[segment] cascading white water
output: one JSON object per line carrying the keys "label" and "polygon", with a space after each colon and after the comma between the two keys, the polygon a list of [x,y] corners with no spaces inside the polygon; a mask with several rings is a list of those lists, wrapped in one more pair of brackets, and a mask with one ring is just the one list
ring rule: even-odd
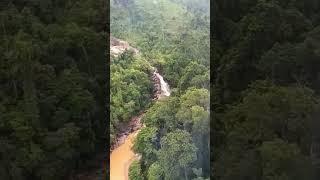
{"label": "cascading white water", "polygon": [[160,81],[161,89],[161,95],[168,96],[170,96],[171,92],[170,94],[170,89],[168,83],[165,82],[162,76],[158,73],[157,74],[157,70],[156,69],[154,73]]}

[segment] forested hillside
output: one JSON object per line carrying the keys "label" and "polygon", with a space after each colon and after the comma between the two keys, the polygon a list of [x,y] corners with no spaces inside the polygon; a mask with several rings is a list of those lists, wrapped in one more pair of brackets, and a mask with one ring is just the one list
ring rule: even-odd
{"label": "forested hillside", "polygon": [[110,67],[111,71],[111,82],[110,93],[111,97],[110,104],[111,102],[110,111],[110,136],[111,144],[114,144],[116,139],[116,133],[122,129],[127,125],[132,117],[138,114],[142,110],[148,106],[151,100],[152,88],[151,80],[149,76],[150,66],[147,62],[141,59],[134,57],[132,53],[128,51],[118,57],[110,58],[112,59],[112,63]]}
{"label": "forested hillside", "polygon": [[35,0],[31,1],[21,0],[2,0],[0,4],[0,88],[0,179],[7,180],[51,180],[66,179],[75,172],[90,168],[88,161],[94,157],[98,151],[104,151],[106,122],[105,113],[106,55],[106,41],[105,22],[106,11],[105,2],[101,0]]}
{"label": "forested hillside", "polygon": [[[121,113],[122,119],[112,117],[110,125],[115,126],[119,120],[124,121],[128,119],[126,115],[132,115],[140,109],[148,108],[146,114],[142,117],[142,122],[145,126],[140,131],[135,139],[133,150],[142,157],[131,164],[129,174],[130,180],[139,180],[146,179],[150,180],[163,179],[208,179],[210,174],[209,153],[209,106],[210,102],[209,89],[209,59],[210,55],[209,46],[209,0],[194,1],[182,0],[134,0],[130,1],[120,0],[113,0],[111,4],[111,23],[110,27],[112,36],[128,41],[130,45],[139,49],[142,55],[138,58],[129,58],[132,56],[122,56],[122,60],[116,59],[112,62],[111,70],[116,72],[110,74],[113,80],[112,86],[118,87],[120,83],[114,79],[123,79],[124,89],[130,84],[134,91],[139,92],[135,95],[124,93],[128,90],[122,90],[122,99],[136,97],[134,105],[130,107],[130,101],[120,105],[124,111],[118,112],[119,108],[113,111]],[[148,100],[148,83],[146,70],[150,72],[149,66],[156,67],[169,84],[172,92],[170,97],[166,97],[155,102]],[[119,90],[117,94],[111,94],[111,107],[116,105],[115,99],[119,97]],[[121,65],[115,65],[122,62],[128,62]],[[132,77],[124,80],[124,77]]]}
{"label": "forested hillside", "polygon": [[213,68],[212,77],[214,84],[212,89],[213,117],[212,129],[213,147],[213,175],[216,180],[280,180],[319,179],[319,167],[318,163],[319,151],[319,117],[314,113],[318,111],[320,79],[320,38],[320,2],[316,0],[257,0],[247,1],[225,0],[214,0],[213,30],[214,34],[213,45]]}

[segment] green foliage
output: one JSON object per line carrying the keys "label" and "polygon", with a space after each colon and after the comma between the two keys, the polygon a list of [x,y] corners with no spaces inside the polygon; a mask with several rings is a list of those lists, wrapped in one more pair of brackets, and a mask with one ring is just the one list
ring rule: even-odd
{"label": "green foliage", "polygon": [[274,141],[268,142],[264,142],[259,149],[260,151],[261,160],[263,165],[262,169],[263,175],[263,179],[269,180],[274,179],[299,179],[303,178],[307,179],[311,179],[312,176],[310,172],[312,168],[310,161],[308,157],[304,157],[301,153],[298,147],[294,144],[289,144],[279,139],[275,139]]}
{"label": "green foliage", "polygon": [[[315,98],[310,90],[306,88],[280,87],[264,82],[258,82],[253,84],[249,90],[245,92],[241,103],[230,108],[225,115],[226,141],[227,150],[221,153],[216,163],[221,167],[217,169],[217,174],[225,178],[229,178],[235,176],[245,177],[250,175],[249,169],[257,163],[263,163],[264,159],[258,158],[266,154],[256,155],[257,150],[266,148],[269,141],[277,141],[278,137],[282,141],[290,143],[298,150],[297,161],[303,161],[299,163],[307,163],[307,155],[311,142],[311,136],[309,128],[311,124],[310,114],[314,111],[315,105]],[[305,172],[298,165],[294,168],[301,169],[301,171],[293,170],[298,174],[294,174],[280,175],[277,178],[284,176],[290,179],[290,177],[303,177]],[[292,162],[285,164],[281,164],[282,169],[276,172],[282,172],[292,166]],[[254,173],[261,171],[266,172],[271,169],[263,170],[256,167]],[[273,155],[272,158],[282,161],[281,157]],[[276,166],[270,165],[267,166],[271,168]],[[244,156],[241,154],[249,154],[249,156]],[[258,177],[257,173],[252,177]],[[225,168],[230,166],[234,168]],[[270,175],[261,175],[267,177]],[[288,147],[289,150],[294,149]]]}
{"label": "green foliage", "polygon": [[148,172],[147,179],[150,180],[161,180],[163,176],[163,170],[159,164],[158,163],[154,163],[149,167]]}
{"label": "green foliage", "polygon": [[178,98],[171,97],[159,101],[154,104],[147,112],[145,116],[144,116],[142,120],[146,125],[146,126],[155,127],[162,127],[164,130],[169,131],[173,129],[177,128],[177,122],[174,117],[177,110]]}
{"label": "green foliage", "polygon": [[8,179],[64,179],[80,168],[88,167],[85,161],[93,157],[105,140],[100,138],[104,136],[105,124],[104,114],[105,102],[103,92],[105,81],[104,64],[105,36],[98,19],[102,13],[101,1],[83,0],[75,1],[71,9],[70,2],[58,1],[37,1],[23,1],[1,2],[0,15],[1,19],[0,48],[0,79],[1,143],[4,147],[0,154],[0,164],[1,178]]}
{"label": "green foliage", "polygon": [[[111,104],[110,108],[111,112],[111,127],[113,132],[110,133],[111,143],[112,143],[115,137],[115,133],[114,129],[120,128],[120,124],[125,122],[129,122],[130,118],[135,115],[144,108],[148,105],[151,98],[152,88],[151,90],[152,85],[149,77],[149,66],[147,62],[143,59],[137,57],[133,57],[132,53],[126,52],[117,58],[113,59],[111,66],[111,86],[110,90],[111,94]],[[146,70],[145,67],[148,67]]]}
{"label": "green foliage", "polygon": [[214,0],[215,9],[213,22],[214,26],[214,67],[212,72],[214,101],[212,110],[214,114],[211,135],[215,142],[212,159],[215,179],[227,180],[238,179],[319,179],[319,175],[314,173],[319,152],[313,148],[318,142],[318,135],[312,129],[319,129],[319,126],[312,127],[317,123],[317,118],[313,117],[314,113],[318,111],[319,95],[319,63],[318,59],[319,39],[319,12],[319,4],[312,0],[266,0],[256,1]]}
{"label": "green foliage", "polygon": [[[197,149],[195,145],[191,141],[191,136],[188,132],[181,130],[177,130],[167,134],[161,141],[161,148],[158,155],[160,165],[164,171],[164,175],[165,179],[176,179],[183,176],[183,172],[186,177],[187,177],[188,170],[187,170],[190,166],[197,158],[196,153]],[[176,162],[171,160],[176,159]]]}
{"label": "green foliage", "polygon": [[[170,85],[171,96],[162,98],[153,103],[142,118],[142,122],[146,127],[142,128],[135,140],[133,150],[141,156],[140,163],[142,178],[151,180],[172,179],[187,179],[200,178],[205,179],[210,176],[209,161],[209,89],[209,59],[210,55],[209,48],[209,0],[201,0],[196,2],[187,0],[157,0],[153,1],[145,0],[122,1],[114,0],[111,4],[111,34],[116,37],[127,41],[141,52],[141,57],[132,58],[126,53],[112,61],[111,69],[112,73],[112,83],[111,90],[118,93],[113,94],[111,115],[116,123],[122,122],[125,116],[132,116],[134,111],[129,111],[125,107],[125,93],[129,86],[127,82],[132,82],[140,85],[140,89],[131,89],[130,98],[147,93],[142,87],[148,88],[148,84],[140,74],[152,66],[157,68],[159,72]],[[202,170],[201,174],[191,173],[193,168]],[[143,109],[147,106],[136,106],[136,110]],[[140,98],[142,102],[148,102],[148,98]]]}
{"label": "green foliage", "polygon": [[144,158],[144,162],[147,164],[150,162],[154,161],[156,157],[156,134],[157,129],[153,127],[144,127],[139,133],[135,139],[134,142],[133,150],[137,153],[141,154]]}
{"label": "green foliage", "polygon": [[141,169],[139,161],[133,161],[130,166],[129,171],[129,179],[132,180],[143,180],[142,175]]}
{"label": "green foliage", "polygon": [[[209,32],[210,28],[209,23],[209,16],[208,11],[189,11],[186,6],[197,9],[202,9],[209,6],[209,1],[205,0],[195,4],[191,2],[177,2],[169,0],[158,0],[154,1],[142,0],[135,0],[126,6],[120,4],[115,1],[111,1],[110,13],[111,15],[111,33],[116,37],[124,39],[134,46],[138,47],[147,59],[155,61],[155,65],[159,65],[162,70],[165,77],[169,82],[172,87],[179,85],[179,80],[184,72],[187,65],[198,62],[199,69],[192,75],[198,75],[193,81],[191,86],[196,85],[196,86],[208,88],[208,85],[205,81],[209,79],[209,39]],[[208,67],[203,70],[203,66]],[[185,76],[190,76],[190,72]]]}

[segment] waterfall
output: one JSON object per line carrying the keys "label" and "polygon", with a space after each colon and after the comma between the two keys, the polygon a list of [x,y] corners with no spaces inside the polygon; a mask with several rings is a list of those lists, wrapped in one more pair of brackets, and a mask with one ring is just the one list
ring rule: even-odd
{"label": "waterfall", "polygon": [[170,96],[171,92],[170,94],[170,89],[168,83],[164,81],[163,77],[158,73],[157,74],[157,70],[155,70],[154,73],[160,81],[161,91],[161,95],[168,96]]}

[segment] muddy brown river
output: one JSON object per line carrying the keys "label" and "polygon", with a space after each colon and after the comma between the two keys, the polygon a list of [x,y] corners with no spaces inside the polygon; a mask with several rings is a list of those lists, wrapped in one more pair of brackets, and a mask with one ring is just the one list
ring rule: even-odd
{"label": "muddy brown river", "polygon": [[117,148],[113,150],[110,156],[110,180],[128,180],[128,173],[129,167],[132,161],[137,158],[137,156],[131,149],[131,148],[133,144],[134,137],[137,135],[138,131],[134,131],[136,132],[131,133],[126,139],[124,143]]}

